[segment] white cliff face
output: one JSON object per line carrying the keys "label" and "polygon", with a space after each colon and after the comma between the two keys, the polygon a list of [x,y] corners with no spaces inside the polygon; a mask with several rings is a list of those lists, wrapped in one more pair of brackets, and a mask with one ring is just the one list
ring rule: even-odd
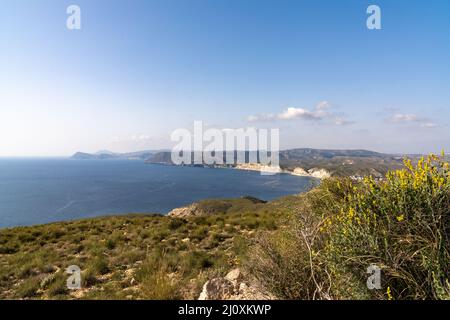
{"label": "white cliff face", "polygon": [[308,172],[311,176],[319,179],[323,179],[331,177],[331,174],[327,171],[328,170],[315,168],[313,169],[308,170]]}
{"label": "white cliff face", "polygon": [[279,173],[283,172],[279,166],[274,166],[264,165],[257,163],[244,163],[242,164],[237,164],[235,168],[237,169],[244,170],[258,171],[263,172]]}
{"label": "white cliff face", "polygon": [[299,176],[305,176],[312,177],[320,179],[323,179],[331,177],[331,175],[328,171],[324,169],[314,168],[307,171],[304,169],[300,167],[296,167],[291,173],[290,171],[291,174]]}
{"label": "white cliff face", "polygon": [[307,171],[301,167],[297,167],[292,171],[286,171],[282,170],[279,166],[272,166],[264,165],[257,163],[245,163],[241,164],[235,165],[235,169],[244,170],[248,170],[255,171],[273,173],[287,173],[298,176],[315,177],[313,178],[323,179],[331,177],[331,174],[326,169],[316,168],[311,169]]}
{"label": "white cliff face", "polygon": [[305,170],[302,168],[298,167],[296,168],[292,171],[293,176],[294,175],[301,176],[310,176],[310,174]]}

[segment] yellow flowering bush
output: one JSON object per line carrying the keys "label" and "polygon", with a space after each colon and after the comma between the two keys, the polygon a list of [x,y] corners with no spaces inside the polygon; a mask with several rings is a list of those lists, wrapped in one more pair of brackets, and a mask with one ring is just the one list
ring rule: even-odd
{"label": "yellow flowering bush", "polygon": [[405,169],[389,172],[384,180],[376,181],[371,177],[366,177],[363,182],[346,188],[345,200],[340,211],[328,217],[327,228],[322,231],[327,234],[326,257],[334,266],[336,276],[350,272],[359,275],[363,287],[367,278],[366,267],[372,264],[379,266],[382,270],[382,280],[384,288],[389,288],[389,294],[374,290],[368,292],[372,298],[414,299],[431,298],[437,299],[450,298],[449,278],[450,274],[450,174],[449,167],[443,156],[431,155],[420,159],[414,166],[411,160],[405,159]]}
{"label": "yellow flowering bush", "polygon": [[[381,180],[368,176],[362,181],[354,181],[349,178],[334,178],[323,180],[319,187],[299,197],[294,206],[296,214],[287,215],[286,226],[272,233],[264,233],[259,244],[252,250],[253,255],[248,264],[248,270],[275,296],[285,299],[450,299],[450,170],[444,156],[431,155],[414,161],[405,158],[403,169],[390,172]],[[380,288],[369,288],[367,282],[369,277],[368,270],[373,270],[374,265],[381,273]]]}

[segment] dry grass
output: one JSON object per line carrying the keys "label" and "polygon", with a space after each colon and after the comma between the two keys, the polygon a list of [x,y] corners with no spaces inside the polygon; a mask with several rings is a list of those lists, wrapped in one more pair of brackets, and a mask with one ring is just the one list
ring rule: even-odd
{"label": "dry grass", "polygon": [[[72,298],[93,299],[158,299],[197,298],[204,281],[208,278],[226,273],[229,269],[239,264],[248,247],[247,242],[252,236],[251,231],[272,229],[276,228],[269,204],[265,204],[249,199],[235,199],[231,200],[209,200],[201,204],[205,209],[209,204],[211,215],[181,219],[155,215],[137,215],[115,216],[27,227],[0,230],[0,298],[49,299],[68,299]],[[71,265],[78,265],[82,271],[82,290],[76,291],[67,290],[65,269]]]}

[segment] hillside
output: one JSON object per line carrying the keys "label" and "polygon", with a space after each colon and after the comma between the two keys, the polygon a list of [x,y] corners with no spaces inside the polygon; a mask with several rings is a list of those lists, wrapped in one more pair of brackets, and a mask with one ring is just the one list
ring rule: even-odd
{"label": "hillside", "polygon": [[318,168],[324,169],[330,172],[332,176],[359,176],[372,175],[376,177],[382,177],[390,170],[401,168],[403,164],[403,157],[401,156],[380,153],[364,150],[331,150],[309,149],[293,149],[280,152],[280,166],[288,170],[294,170],[297,166],[307,170]]}
{"label": "hillside", "polygon": [[[324,169],[333,176],[350,176],[361,177],[369,174],[378,177],[384,176],[388,170],[398,169],[402,166],[403,156],[392,155],[363,150],[333,150],[302,148],[304,149],[293,149],[280,151],[279,157],[281,169],[287,172],[292,172],[296,169],[311,170],[317,170]],[[145,163],[173,165],[170,152],[158,152],[149,157]],[[248,163],[250,157],[249,152],[241,152]],[[234,154],[234,159],[238,159],[236,150]],[[225,154],[223,158],[225,162]],[[193,154],[190,158],[193,159]]]}
{"label": "hillside", "polygon": [[[383,177],[387,171],[400,168],[402,167],[403,156],[380,153],[366,150],[335,150],[302,148],[279,151],[280,170],[290,173],[303,170],[307,173],[309,171],[323,171],[332,176],[353,176],[356,178],[360,178],[366,175],[372,175],[379,178]],[[94,154],[79,152],[76,153],[70,158],[75,159],[99,160],[110,159],[123,159],[140,160],[150,164],[156,164],[173,165],[171,158],[171,152],[167,150],[148,150],[128,153],[115,153],[108,151],[100,151]],[[245,159],[245,163],[255,163],[250,159],[256,159],[256,164],[260,161],[256,152],[234,151],[233,162],[237,163],[238,155]],[[420,158],[420,155],[412,155],[411,158],[415,159]],[[214,165],[216,167],[224,167],[229,165]],[[197,164],[194,166],[210,166],[203,164]],[[223,161],[225,162],[225,153],[223,152]],[[191,159],[193,164],[193,153],[191,153]],[[230,165],[232,167],[239,167],[235,165]]]}
{"label": "hillside", "polygon": [[[217,276],[223,276],[233,268],[241,264],[249,243],[257,231],[277,229],[283,211],[276,202],[266,204],[256,199],[243,198],[226,200],[209,200],[198,202],[201,216],[180,218],[156,215],[132,215],[105,217],[68,222],[0,230],[0,299],[22,298],[31,299],[176,299],[198,299],[204,281]],[[66,287],[67,274],[63,271],[70,265],[78,265],[82,271],[82,290],[69,291]],[[295,195],[285,200],[294,199]]]}

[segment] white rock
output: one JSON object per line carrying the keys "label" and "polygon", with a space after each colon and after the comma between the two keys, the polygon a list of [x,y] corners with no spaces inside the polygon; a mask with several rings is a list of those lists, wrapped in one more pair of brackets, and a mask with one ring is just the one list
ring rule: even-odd
{"label": "white rock", "polygon": [[262,291],[260,287],[255,284],[246,283],[242,272],[238,269],[234,269],[222,278],[215,278],[208,281],[204,284],[203,289],[198,299],[201,300],[261,300],[274,299],[274,297]]}
{"label": "white rock", "polygon": [[234,286],[232,282],[224,278],[215,278],[208,281],[204,284],[203,289],[198,299],[199,300],[225,300],[230,298],[234,293]]}
{"label": "white rock", "polygon": [[309,170],[308,171],[308,172],[311,176],[319,179],[323,179],[331,177],[331,175],[327,170],[323,169],[320,169],[314,168]]}
{"label": "white rock", "polygon": [[307,171],[300,167],[296,167],[292,172],[293,175],[302,176],[310,176],[310,175]]}
{"label": "white rock", "polygon": [[238,164],[234,167],[237,169],[244,170],[257,171],[264,172],[277,173],[281,173],[282,169],[278,166],[265,165],[258,163],[241,163],[243,164]]}
{"label": "white rock", "polygon": [[225,279],[226,279],[233,282],[234,281],[239,282],[243,280],[243,276],[240,270],[241,269],[236,268],[229,272],[225,277]]}

